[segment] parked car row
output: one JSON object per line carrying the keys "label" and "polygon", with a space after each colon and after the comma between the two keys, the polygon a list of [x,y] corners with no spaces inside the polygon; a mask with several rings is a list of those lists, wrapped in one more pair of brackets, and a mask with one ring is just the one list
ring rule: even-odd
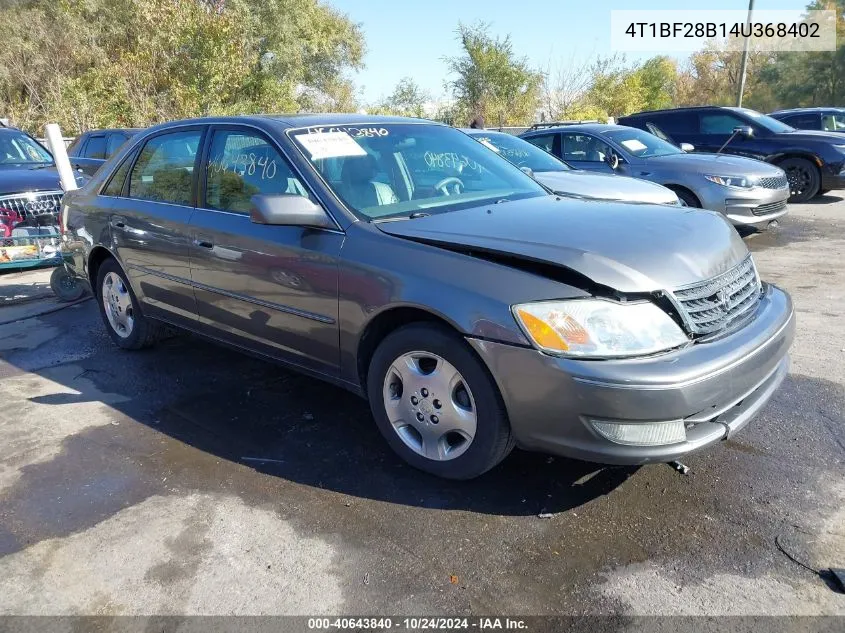
{"label": "parked car row", "polygon": [[[606,463],[629,464],[670,461],[734,435],[758,413],[787,374],[795,322],[790,296],[760,279],[747,247],[731,225],[764,227],[787,211],[787,200],[805,200],[825,186],[844,187],[842,137],[802,131],[748,109],[689,108],[632,115],[615,124],[535,126],[520,138],[488,130],[459,130],[421,120],[360,115],[253,116],[176,121],[141,131],[108,130],[83,134],[70,149],[82,186],[61,199],[64,248],[69,273],[94,292],[106,330],[117,346],[131,350],[149,347],[171,326],[271,359],[366,397],[385,441],[409,464],[442,477],[471,479],[496,465],[516,446]],[[8,163],[57,178],[50,154],[18,134]]]}

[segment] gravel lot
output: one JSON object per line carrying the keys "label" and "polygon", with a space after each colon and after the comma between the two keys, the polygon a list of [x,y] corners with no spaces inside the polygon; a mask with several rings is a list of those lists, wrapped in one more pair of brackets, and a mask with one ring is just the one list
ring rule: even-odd
{"label": "gravel lot", "polygon": [[144,353],[122,353],[107,340],[93,300],[34,318],[6,306],[0,316],[0,614],[596,614],[845,614],[845,597],[820,577],[789,560],[775,544],[815,569],[845,564],[845,200],[830,194],[812,204],[795,205],[778,229],[746,237],[764,278],[792,292],[799,318],[791,374],[762,415],[737,438],[691,458],[687,477],[664,465],[635,468],[611,468],[517,451],[500,467],[474,482],[450,484],[405,467],[382,443],[364,403],[345,392],[183,335]]}

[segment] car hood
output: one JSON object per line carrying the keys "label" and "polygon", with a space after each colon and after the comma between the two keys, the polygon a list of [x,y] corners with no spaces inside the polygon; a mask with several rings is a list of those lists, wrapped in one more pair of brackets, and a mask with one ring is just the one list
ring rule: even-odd
{"label": "car hood", "polygon": [[43,167],[25,166],[0,166],[0,195],[5,195],[35,191],[60,191],[61,189],[57,170],[52,166]]}
{"label": "car hood", "polygon": [[727,154],[703,153],[683,153],[664,156],[651,157],[647,159],[647,164],[661,165],[683,171],[703,173],[711,173],[719,175],[774,177],[783,174],[781,169],[773,165],[755,159]]}
{"label": "car hood", "polygon": [[791,132],[784,132],[779,134],[778,137],[786,138],[796,142],[808,141],[825,142],[841,145],[843,141],[840,133],[836,132],[805,130],[796,130]]}
{"label": "car hood", "polygon": [[747,255],[747,248],[733,227],[719,214],[703,210],[656,205],[636,205],[613,202],[557,199],[551,195],[538,198],[477,207],[413,219],[375,224],[380,230],[391,235],[440,246],[451,250],[484,252],[557,266],[577,272],[594,282],[628,294],[677,288],[719,275],[742,261]]}
{"label": "car hood", "polygon": [[534,172],[535,179],[554,191],[563,195],[567,194],[597,199],[660,204],[677,204],[677,195],[666,187],[646,181],[627,177],[579,170],[562,172]]}

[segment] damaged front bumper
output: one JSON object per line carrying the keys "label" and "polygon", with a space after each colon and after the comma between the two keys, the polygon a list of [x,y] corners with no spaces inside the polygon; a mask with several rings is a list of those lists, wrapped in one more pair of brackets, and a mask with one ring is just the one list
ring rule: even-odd
{"label": "damaged front bumper", "polygon": [[[649,358],[614,360],[578,360],[551,356],[532,349],[473,339],[469,341],[488,365],[501,390],[517,442],[521,447],[597,462],[615,464],[637,464],[674,460],[726,438],[739,431],[761,410],[788,373],[788,350],[794,337],[795,323],[793,308],[788,294],[768,284],[752,321],[725,337]],[[641,433],[638,445],[611,440],[603,428],[672,424],[680,431],[667,443],[646,443],[653,434]]]}

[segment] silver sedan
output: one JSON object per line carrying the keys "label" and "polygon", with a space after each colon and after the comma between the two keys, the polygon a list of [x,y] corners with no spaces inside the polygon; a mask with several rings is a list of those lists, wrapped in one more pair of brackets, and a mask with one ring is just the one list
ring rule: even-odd
{"label": "silver sedan", "polygon": [[654,182],[672,189],[687,206],[704,208],[722,213],[735,225],[763,228],[787,212],[787,199],[790,193],[785,171],[776,166],[754,159],[722,154],[692,154],[645,131],[625,126],[598,124],[584,124],[532,130],[522,135],[525,140],[563,159],[576,168],[625,175]]}

